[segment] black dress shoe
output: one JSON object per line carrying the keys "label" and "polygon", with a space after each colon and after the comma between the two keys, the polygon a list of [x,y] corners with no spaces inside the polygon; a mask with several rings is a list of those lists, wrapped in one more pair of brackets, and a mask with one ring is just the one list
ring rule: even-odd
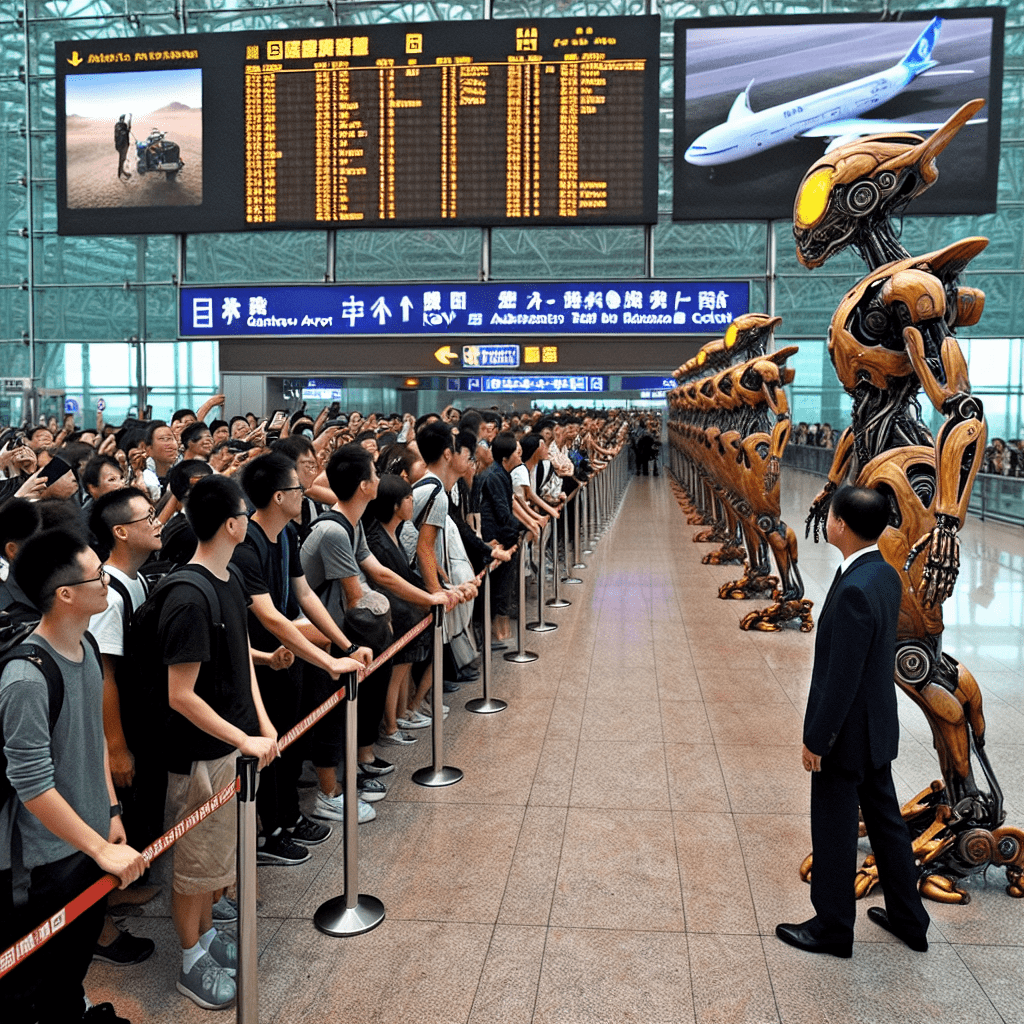
{"label": "black dress shoe", "polygon": [[870,907],[867,912],[868,918],[903,942],[910,948],[917,952],[927,952],[929,945],[926,937],[910,937],[896,930],[888,919],[886,910],[881,907]]}
{"label": "black dress shoe", "polygon": [[777,937],[785,943],[807,952],[833,955],[840,958],[850,958],[852,954],[852,942],[829,942],[820,940],[814,937],[808,928],[809,922],[801,924],[778,924],[775,930]]}

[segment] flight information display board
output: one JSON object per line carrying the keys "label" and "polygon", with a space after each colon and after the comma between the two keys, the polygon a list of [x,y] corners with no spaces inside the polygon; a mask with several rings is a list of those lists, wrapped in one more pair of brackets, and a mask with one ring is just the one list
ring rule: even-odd
{"label": "flight information display board", "polygon": [[63,234],[224,231],[342,227],[654,223],[657,219],[657,139],[660,18],[645,16],[415,23],[57,42],[58,231]]}

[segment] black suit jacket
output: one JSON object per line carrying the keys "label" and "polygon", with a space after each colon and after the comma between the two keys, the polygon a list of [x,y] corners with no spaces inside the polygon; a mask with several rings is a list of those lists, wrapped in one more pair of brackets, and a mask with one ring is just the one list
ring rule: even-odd
{"label": "black suit jacket", "polygon": [[861,776],[866,769],[884,766],[897,757],[899,733],[894,676],[896,634],[903,585],[896,571],[877,550],[857,559],[835,585],[819,614],[812,677],[804,723],[804,742],[810,751],[823,756],[823,768]]}

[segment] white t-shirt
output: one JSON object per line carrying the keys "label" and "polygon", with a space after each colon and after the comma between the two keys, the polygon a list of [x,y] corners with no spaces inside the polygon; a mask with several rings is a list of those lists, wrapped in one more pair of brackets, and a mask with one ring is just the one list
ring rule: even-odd
{"label": "white t-shirt", "polygon": [[[123,604],[121,595],[113,586],[109,586],[107,595],[108,603],[106,610],[91,617],[88,628],[95,638],[101,653],[121,657],[124,653],[123,618]],[[146,589],[142,578],[138,576],[133,581],[118,569],[108,566],[106,570],[110,576],[117,579],[127,588],[132,604],[132,612],[138,609],[146,598]]]}
{"label": "white t-shirt", "polygon": [[511,481],[514,492],[518,488],[525,487],[529,487],[531,482],[529,469],[525,465],[521,464],[511,471]]}

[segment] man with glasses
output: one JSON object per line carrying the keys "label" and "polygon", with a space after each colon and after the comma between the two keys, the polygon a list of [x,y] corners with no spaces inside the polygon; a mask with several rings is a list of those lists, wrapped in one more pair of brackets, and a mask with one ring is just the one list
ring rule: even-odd
{"label": "man with glasses", "polygon": [[[37,648],[36,662],[19,657],[7,661],[0,675],[0,720],[7,759],[7,776],[17,796],[3,806],[2,834],[16,834],[10,845],[0,843],[0,870],[7,872],[0,915],[3,945],[36,927],[107,872],[118,877],[122,889],[142,875],[146,862],[127,842],[106,757],[102,712],[102,672],[94,644],[85,633],[91,618],[107,606],[107,578],[99,559],[76,533],[50,529],[28,539],[20,550],[15,565],[16,581],[43,616],[28,642]],[[6,1021],[36,1020],[41,1024],[120,1021],[109,1002],[86,1009],[83,982],[103,923],[106,901],[102,899],[64,927],[5,978],[0,990]],[[11,867],[29,874],[27,904],[14,913],[10,887]],[[48,684],[45,664],[56,670],[60,686]]]}
{"label": "man with glasses", "polygon": [[[167,770],[154,752],[151,711],[139,701],[141,684],[124,658],[126,637],[132,618],[147,596],[147,586],[139,570],[150,555],[161,548],[161,525],[147,496],[133,488],[122,488],[101,496],[93,505],[89,525],[99,547],[110,552],[105,566],[109,579],[107,608],[90,619],[89,630],[97,641],[103,666],[103,707],[104,729],[112,778],[124,811],[125,826],[132,846],[142,850],[162,833]],[[139,963],[148,958],[155,948],[152,940],[119,930],[108,916],[96,948],[96,958],[123,966]],[[132,894],[138,902],[144,902],[159,890],[134,890]]]}

